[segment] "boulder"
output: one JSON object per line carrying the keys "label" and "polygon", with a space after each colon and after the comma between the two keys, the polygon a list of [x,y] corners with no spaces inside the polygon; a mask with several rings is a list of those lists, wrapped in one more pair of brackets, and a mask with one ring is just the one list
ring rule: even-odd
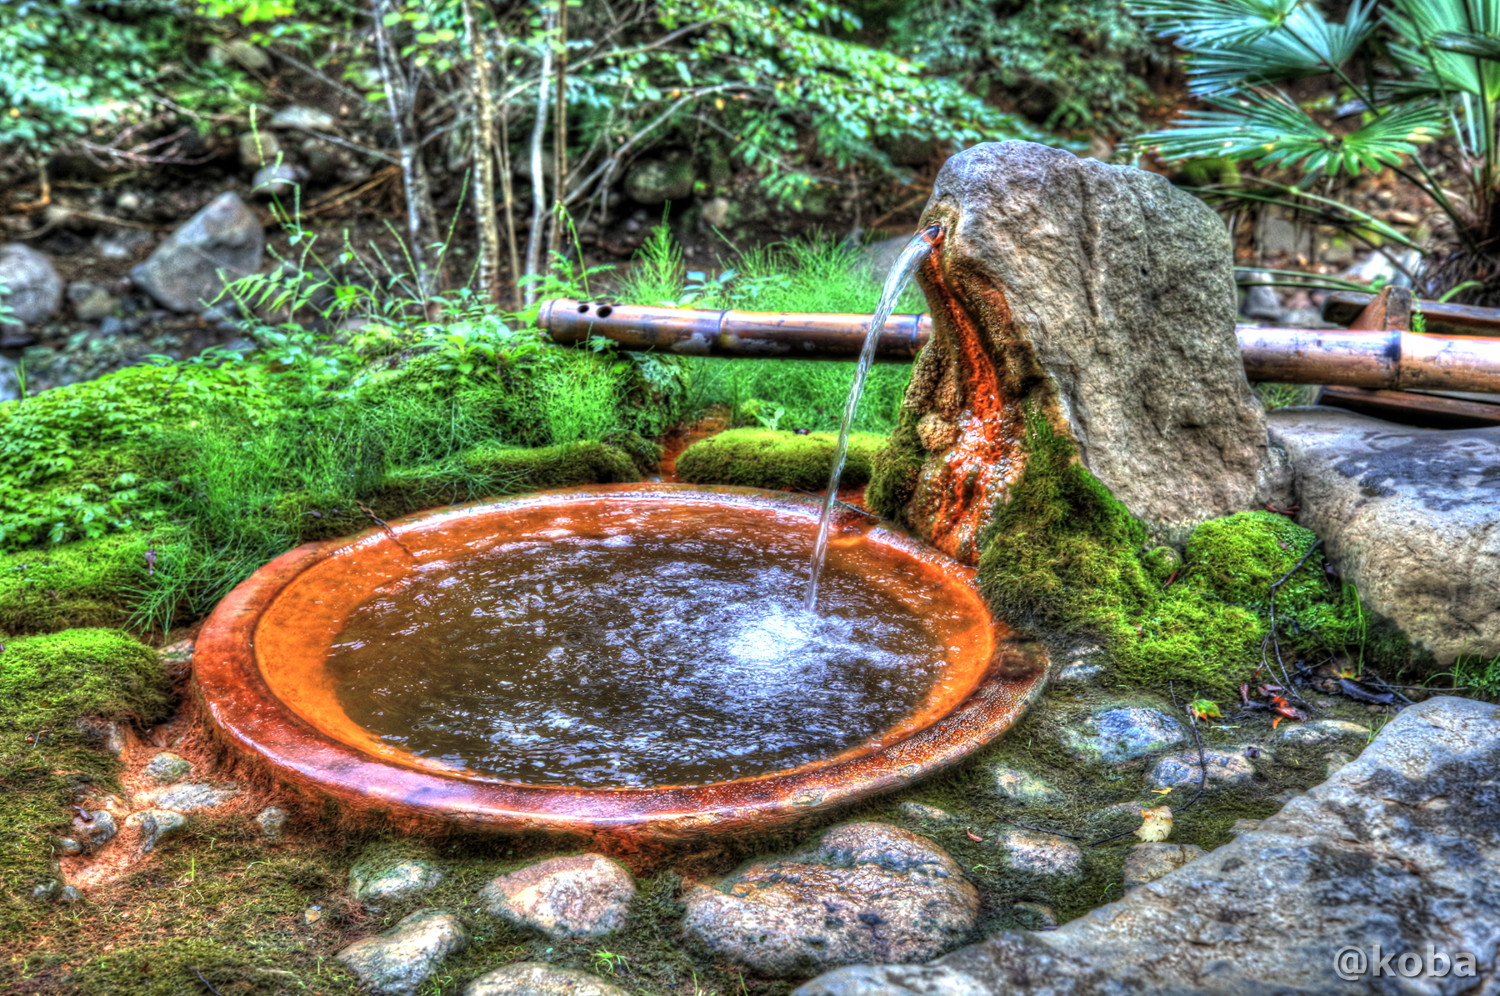
{"label": "boulder", "polygon": [[870,822],[841,825],[828,831],[814,849],[783,859],[752,864],[715,885],[697,885],[687,898],[685,930],[716,955],[730,958],[764,975],[787,977],[856,961],[907,962],[931,957],[965,938],[977,921],[980,897],[951,857],[927,839],[889,825]]}
{"label": "boulder", "polygon": [[1461,657],[1487,660],[1500,654],[1500,427],[1456,430],[1413,429],[1337,409],[1313,408],[1281,410],[1268,419],[1272,443],[1284,449],[1291,462],[1299,522],[1325,539],[1327,558],[1358,591],[1367,608],[1398,626],[1412,642],[1446,665]]}
{"label": "boulder", "polygon": [[636,890],[629,872],[612,860],[596,854],[546,859],[490,881],[479,894],[490,914],[540,931],[556,939],[596,939],[622,928]]}
{"label": "boulder", "polygon": [[660,159],[642,159],[633,164],[626,173],[624,184],[626,192],[630,198],[642,204],[653,205],[672,200],[679,200],[689,197],[693,191],[695,176],[693,162],[689,159],[664,160]]}
{"label": "boulder", "polygon": [[251,183],[253,197],[259,200],[268,200],[290,197],[295,189],[304,179],[303,171],[293,165],[284,161],[268,164],[259,168],[253,176]]}
{"label": "boulder", "polygon": [[264,255],[264,236],[261,224],[254,212],[235,193],[227,192],[217,198],[164,240],[145,262],[131,269],[134,282],[165,308],[181,313],[198,312],[212,303],[229,282],[259,271]]}
{"label": "boulder", "polygon": [[270,128],[321,131],[331,131],[337,127],[337,121],[333,114],[323,110],[302,105],[292,105],[276,111],[269,123]]}
{"label": "boulder", "polygon": [[[1002,932],[926,966],[851,966],[822,976],[797,989],[794,996],[927,996],[992,993],[1097,996],[1138,992],[1254,996],[1271,991],[1309,996],[1363,992],[1479,992],[1496,971],[1496,939],[1500,934],[1500,706],[1444,696],[1409,707],[1388,723],[1361,756],[1323,784],[1290,801],[1281,812],[1207,855],[1130,890],[1124,897],[1047,933]],[[1402,956],[1447,959],[1447,972],[1415,982],[1398,968]]]}
{"label": "boulder", "polygon": [[440,910],[422,910],[407,916],[386,932],[355,942],[339,952],[335,958],[346,966],[373,993],[401,996],[411,993],[436,973],[442,962],[467,943],[467,934],[456,916]]}
{"label": "boulder", "polygon": [[54,317],[60,310],[63,292],[63,282],[46,255],[20,243],[0,244],[0,310],[0,338],[6,339],[5,345],[21,345],[25,327],[40,324]]}
{"label": "boulder", "polygon": [[978,560],[977,539],[1010,486],[1023,477],[1029,454],[1022,439],[1036,417],[1073,445],[1083,464],[1163,542],[1178,542],[1199,522],[1264,503],[1273,482],[1262,409],[1244,376],[1235,329],[1237,298],[1230,241],[1221,219],[1207,205],[1154,173],[1087,160],[1038,144],[1015,141],[976,145],[952,157],[940,173],[920,224],[945,230],[938,247],[918,272],[934,318],[934,334],[917,359],[888,464],[870,489],[878,512],[898,515],[936,545],[967,563]]}
{"label": "boulder", "polygon": [[477,977],[463,991],[463,996],[628,996],[625,990],[587,972],[553,966],[542,962],[516,962]]}

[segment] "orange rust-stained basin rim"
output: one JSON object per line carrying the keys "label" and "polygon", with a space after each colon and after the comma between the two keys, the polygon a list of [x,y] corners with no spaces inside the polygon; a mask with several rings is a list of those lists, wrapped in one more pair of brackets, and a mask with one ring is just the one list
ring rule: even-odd
{"label": "orange rust-stained basin rim", "polygon": [[301,546],[266,565],[223,600],[200,633],[194,656],[195,686],[229,745],[267,766],[280,781],[392,818],[443,822],[477,830],[549,833],[663,843],[710,834],[754,832],[911,783],[959,760],[1008,730],[1040,693],[1047,671],[1042,647],[990,619],[973,585],[973,572],[899,531],[850,510],[839,512],[834,527],[846,540],[874,549],[874,556],[928,578],[944,599],[963,600],[968,621],[956,636],[966,646],[944,673],[947,691],[868,744],[792,768],[711,784],[608,788],[524,784],[445,767],[385,744],[341,713],[321,663],[344,619],[376,589],[425,559],[451,558],[496,536],[496,530],[597,504],[666,503],[710,523],[715,507],[754,511],[777,530],[813,530],[821,503],[808,497],[741,488],[634,483],[570,489],[420,513],[357,536]]}

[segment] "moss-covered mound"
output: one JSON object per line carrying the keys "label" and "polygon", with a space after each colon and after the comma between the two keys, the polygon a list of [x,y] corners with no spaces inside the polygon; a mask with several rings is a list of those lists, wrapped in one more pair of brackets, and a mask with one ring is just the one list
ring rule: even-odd
{"label": "moss-covered mound", "polygon": [[150,580],[150,542],[141,535],[115,534],[47,549],[34,549],[0,556],[0,633],[21,634],[53,632],[74,627],[102,626],[121,627],[128,623],[140,593]]}
{"label": "moss-covered mound", "polygon": [[33,912],[27,898],[36,886],[50,879],[51,837],[65,831],[74,792],[92,785],[109,786],[119,767],[115,758],[100,748],[77,721],[86,716],[120,717],[151,723],[163,719],[168,705],[168,679],[154,652],[122,632],[102,629],[79,629],[7,642],[0,654],[0,782],[5,787],[0,793],[0,936],[12,936]]}
{"label": "moss-covered mound", "polygon": [[1168,548],[1145,549],[1146,530],[1076,458],[1074,446],[1041,417],[1031,417],[1024,441],[1028,461],[981,541],[980,590],[1000,617],[1047,633],[1099,637],[1111,652],[1117,678],[1129,683],[1159,686],[1173,680],[1230,693],[1268,659],[1273,585],[1281,582],[1275,592],[1276,639],[1284,659],[1336,653],[1403,664],[1409,651],[1397,635],[1373,631],[1353,589],[1327,576],[1314,534],[1276,513],[1249,510],[1202,524],[1189,538],[1183,558]]}
{"label": "moss-covered mound", "polygon": [[[685,481],[692,483],[725,484],[776,489],[820,490],[827,485],[838,437],[832,433],[805,434],[756,428],[731,429],[695,443],[677,459],[677,474]],[[885,437],[854,432],[851,436],[848,457],[841,480],[845,486],[861,486],[869,481],[874,461],[885,443]]]}

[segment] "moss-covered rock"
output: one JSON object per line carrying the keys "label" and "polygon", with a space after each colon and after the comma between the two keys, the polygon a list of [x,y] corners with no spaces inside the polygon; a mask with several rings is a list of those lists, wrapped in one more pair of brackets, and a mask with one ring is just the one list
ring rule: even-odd
{"label": "moss-covered rock", "polygon": [[61,545],[54,548],[0,555],[0,632],[13,635],[52,632],[72,627],[89,626],[120,627],[126,625],[151,574],[148,553],[152,548],[149,540],[139,535],[118,534]]}
{"label": "moss-covered rock", "polygon": [[[818,490],[827,486],[838,438],[832,433],[803,434],[757,428],[731,429],[694,443],[677,460],[677,474],[689,483],[726,484],[776,489]],[[876,435],[856,433],[851,435],[848,457],[841,480],[845,486],[861,486],[869,481],[875,458],[885,443],[885,438]]]}
{"label": "moss-covered rock", "polygon": [[169,680],[152,650],[118,630],[78,629],[6,642],[0,657],[0,740],[0,850],[0,938],[24,930],[29,908],[26,898],[36,886],[52,878],[50,838],[67,828],[74,791],[93,785],[109,785],[119,768],[115,756],[101,749],[80,719],[87,716],[125,717],[151,723],[164,717],[169,699]]}

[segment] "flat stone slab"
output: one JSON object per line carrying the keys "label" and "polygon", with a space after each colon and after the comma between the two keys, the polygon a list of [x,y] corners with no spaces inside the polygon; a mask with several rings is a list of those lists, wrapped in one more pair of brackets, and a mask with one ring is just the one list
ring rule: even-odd
{"label": "flat stone slab", "polygon": [[[928,965],[846,967],[823,975],[796,990],[794,996],[965,996],[994,993],[1081,996],[1135,993],[1257,995],[1267,993],[1323,994],[1480,991],[1496,970],[1496,945],[1500,935],[1500,706],[1442,696],[1408,708],[1387,724],[1363,754],[1323,784],[1290,801],[1281,812],[1207,855],[1130,890],[1125,897],[1047,933],[1003,932]],[[1433,971],[1419,984],[1401,975],[1405,954],[1429,960]]]}
{"label": "flat stone slab", "polygon": [[1336,409],[1308,408],[1277,411],[1268,417],[1270,440],[1290,457],[1298,522],[1325,538],[1327,557],[1358,590],[1369,608],[1389,619],[1444,665],[1461,656],[1488,659],[1500,654],[1500,427],[1463,430],[1432,430],[1407,427]]}

